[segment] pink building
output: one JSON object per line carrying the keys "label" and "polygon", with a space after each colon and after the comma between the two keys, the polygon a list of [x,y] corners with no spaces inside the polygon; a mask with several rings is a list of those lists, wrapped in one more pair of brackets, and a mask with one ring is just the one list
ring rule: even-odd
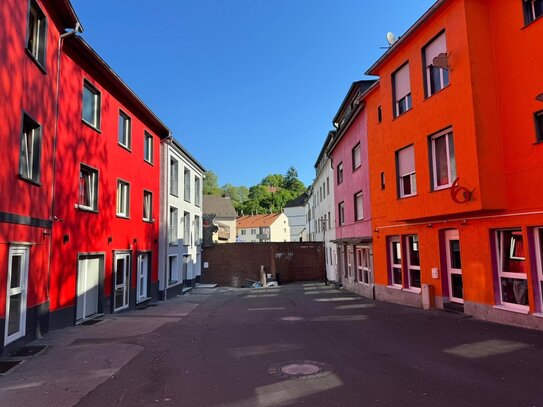
{"label": "pink building", "polygon": [[367,113],[365,107],[366,98],[372,94],[375,88],[374,81],[359,81],[352,84],[339,110],[334,119],[334,125],[337,129],[336,134],[328,152],[331,158],[334,171],[334,195],[336,219],[335,227],[338,261],[338,272],[343,285],[348,289],[366,297],[373,298],[372,247],[372,238],[367,141]]}

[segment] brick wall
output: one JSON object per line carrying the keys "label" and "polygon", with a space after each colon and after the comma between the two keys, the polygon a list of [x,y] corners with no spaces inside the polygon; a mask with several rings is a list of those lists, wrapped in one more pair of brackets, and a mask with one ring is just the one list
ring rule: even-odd
{"label": "brick wall", "polygon": [[[274,276],[279,275],[281,283],[301,281],[323,280],[325,275],[325,261],[323,244],[316,242],[297,242],[273,243],[230,243],[220,244],[204,249],[202,256],[203,265],[201,279],[202,283],[216,283],[223,286],[241,287],[247,279],[258,280],[261,264],[265,269],[266,273],[270,273]],[[208,263],[206,269],[204,263]]]}

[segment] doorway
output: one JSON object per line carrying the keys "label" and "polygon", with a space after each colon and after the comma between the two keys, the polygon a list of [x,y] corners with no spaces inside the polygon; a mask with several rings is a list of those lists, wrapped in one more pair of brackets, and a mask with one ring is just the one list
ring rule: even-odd
{"label": "doorway", "polygon": [[76,322],[86,319],[99,313],[100,283],[100,277],[103,265],[104,259],[103,255],[79,255],[78,260],[77,289],[76,318]]}
{"label": "doorway", "polygon": [[139,303],[149,299],[149,278],[150,272],[149,268],[150,264],[150,253],[138,253],[137,272],[137,295],[136,302]]}
{"label": "doorway", "polygon": [[12,246],[9,250],[9,254],[8,283],[6,301],[5,344],[9,343],[24,336],[26,331],[27,286],[29,262],[29,247],[23,246]]}
{"label": "doorway", "polygon": [[464,300],[463,283],[462,272],[461,255],[460,242],[458,230],[447,230],[445,233],[444,238],[446,257],[446,268],[449,296],[450,302],[458,304],[463,304]]}
{"label": "doorway", "polygon": [[116,312],[128,308],[129,304],[130,269],[130,253],[115,253],[114,262],[114,312]]}

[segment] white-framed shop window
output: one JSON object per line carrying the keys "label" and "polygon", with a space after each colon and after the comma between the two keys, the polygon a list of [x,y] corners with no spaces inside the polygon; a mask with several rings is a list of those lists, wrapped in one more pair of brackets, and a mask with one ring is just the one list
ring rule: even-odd
{"label": "white-framed shop window", "polygon": [[402,274],[402,257],[400,237],[398,236],[388,236],[389,262],[389,275],[390,285],[394,287],[401,288],[403,287]]}
{"label": "white-framed shop window", "polygon": [[357,277],[357,281],[361,283],[369,285],[371,283],[370,278],[370,252],[369,247],[356,247],[356,255]]}
{"label": "white-framed shop window", "polygon": [[407,269],[407,287],[414,290],[420,290],[421,288],[420,254],[419,249],[419,241],[417,235],[409,235],[405,237]]}

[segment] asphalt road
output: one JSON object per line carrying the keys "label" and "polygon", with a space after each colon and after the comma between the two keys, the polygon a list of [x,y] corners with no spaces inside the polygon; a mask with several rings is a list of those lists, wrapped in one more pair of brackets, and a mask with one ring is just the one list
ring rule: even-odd
{"label": "asphalt road", "polygon": [[220,288],[187,317],[179,321],[165,324],[137,341],[144,349],[117,373],[83,398],[79,406],[245,406],[249,407],[272,406],[543,406],[543,333],[473,320],[465,316],[441,311],[427,311],[362,299],[345,291],[326,287],[320,283],[306,283],[259,290]]}

